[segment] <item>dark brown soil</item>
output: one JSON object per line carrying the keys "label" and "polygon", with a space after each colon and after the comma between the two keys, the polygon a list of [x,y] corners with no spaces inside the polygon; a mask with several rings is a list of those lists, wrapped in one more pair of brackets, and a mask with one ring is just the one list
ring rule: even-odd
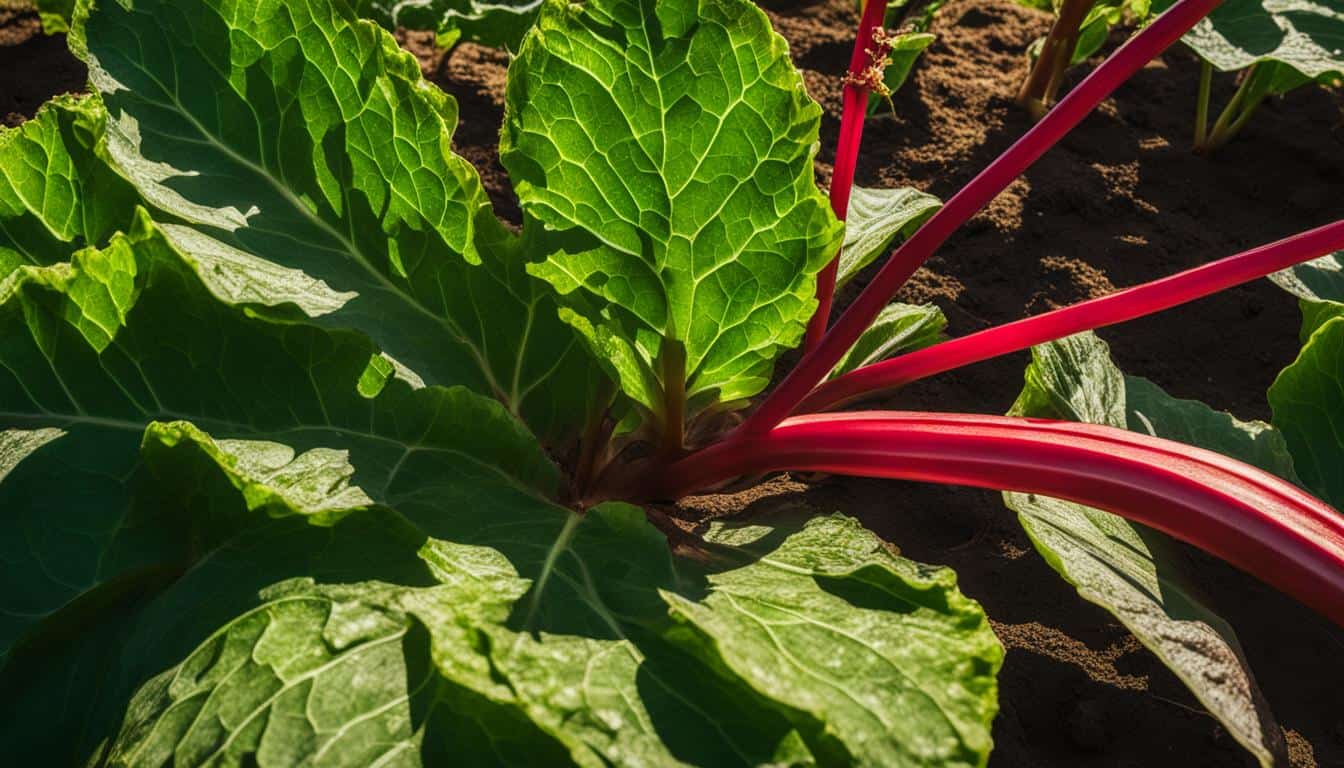
{"label": "dark brown soil", "polygon": [[[1145,69],[966,227],[900,293],[903,301],[936,301],[948,315],[952,334],[963,334],[1150,279],[1335,219],[1344,214],[1344,94],[1307,88],[1264,105],[1239,138],[1210,160],[1190,153],[1190,137],[1197,69],[1188,54],[1175,50]],[[719,514],[797,504],[855,514],[913,558],[956,568],[964,591],[982,602],[1007,650],[992,765],[1001,768],[1048,766],[1243,766],[1249,758],[1176,679],[1106,613],[1081,601],[1036,554],[995,493],[889,482],[834,480],[810,486],[778,479],[742,497],[703,499],[696,511]],[[1008,0],[951,0],[934,26],[939,38],[895,99],[895,113],[868,123],[858,183],[877,186],[913,185],[947,198],[1029,126],[1010,98],[1025,71],[1022,49],[1045,31],[1049,20]],[[1298,313],[1294,302],[1265,280],[1153,318],[1102,331],[1125,371],[1151,378],[1177,396],[1197,398],[1246,418],[1269,416],[1264,390],[1297,350]],[[1197,552],[1185,551],[1215,607],[1236,627],[1256,675],[1287,734],[1295,766],[1344,766],[1344,633],[1267,587]],[[426,35],[407,34],[402,42],[419,57],[426,75],[457,97],[463,117],[455,137],[456,148],[477,166],[502,217],[516,224],[520,211],[495,153],[507,55],[465,43],[444,56]],[[811,93],[826,109],[818,171],[827,182],[839,115],[840,78],[848,59],[855,20],[852,0],[762,2],[789,43]],[[81,86],[81,69],[63,51],[63,40],[35,37],[32,18],[0,15],[0,116],[12,123],[29,116],[47,96]],[[1019,389],[1027,355],[1017,354],[911,387],[890,403],[902,408],[1004,412]],[[1232,83],[1219,80],[1214,99],[1227,98]]]}

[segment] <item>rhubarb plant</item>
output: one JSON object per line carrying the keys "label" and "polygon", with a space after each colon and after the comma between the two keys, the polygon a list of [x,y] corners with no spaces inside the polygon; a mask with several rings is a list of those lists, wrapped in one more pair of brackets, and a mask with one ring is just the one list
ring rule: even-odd
{"label": "rhubarb plant", "polygon": [[[1183,42],[1200,60],[1201,69],[1196,108],[1193,145],[1200,152],[1213,152],[1238,134],[1264,100],[1313,83],[1330,86],[1344,81],[1344,3],[1339,0],[1229,0],[1184,35]],[[1237,73],[1238,87],[1210,123],[1213,73]],[[1162,9],[1170,5],[1171,0],[1157,0],[1153,8]]]}
{"label": "rhubarb plant", "polygon": [[1028,46],[1027,55],[1031,63],[1027,76],[1018,92],[1017,100],[1038,118],[1055,99],[1067,70],[1093,56],[1105,43],[1112,27],[1126,21],[1142,25],[1151,13],[1151,0],[1018,0],[1022,5],[1054,14],[1055,19],[1048,34]]}
{"label": "rhubarb plant", "polygon": [[[890,303],[896,289],[940,243],[1130,75],[1206,15],[1215,0],[1182,0],[1114,55],[946,205],[918,191],[852,188],[884,5],[865,8],[856,38],[829,201],[813,178],[820,113],[764,14],[745,0],[545,0],[510,66],[500,150],[525,214],[517,233],[498,222],[474,169],[451,149],[457,104],[422,78],[414,59],[346,0],[78,0],[69,41],[89,67],[92,94],[57,98],[21,127],[0,132],[0,693],[20,706],[0,726],[7,752],[24,764],[156,765],[735,764],[986,765],[1003,653],[980,606],[961,592],[951,570],[908,560],[849,517],[798,510],[682,525],[674,502],[786,470],[946,482],[1004,490],[1044,558],[1086,598],[1124,621],[1265,766],[1283,761],[1282,738],[1227,625],[1202,603],[1166,554],[1172,537],[1206,549],[1344,623],[1344,519],[1325,502],[1339,499],[1324,463],[1330,435],[1310,408],[1336,419],[1342,318],[1324,316],[1273,391],[1275,425],[1241,422],[1121,375],[1088,330],[1171,306],[1344,249],[1341,221],[1149,284],[971,336],[948,340],[937,308]],[[1013,416],[820,411],[990,356],[1041,344]],[[1315,260],[1295,272],[1304,301],[1333,302]],[[868,284],[832,326],[833,287],[863,274]],[[801,343],[805,354],[770,390],[777,357]]]}

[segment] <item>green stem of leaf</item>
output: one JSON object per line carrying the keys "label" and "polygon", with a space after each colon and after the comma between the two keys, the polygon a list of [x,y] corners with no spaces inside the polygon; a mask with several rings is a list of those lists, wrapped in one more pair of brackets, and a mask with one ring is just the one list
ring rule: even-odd
{"label": "green stem of leaf", "polygon": [[1201,60],[1201,71],[1198,89],[1194,135],[1194,146],[1197,151],[1204,151],[1207,136],[1208,122],[1208,113],[1213,67],[1207,60]]}
{"label": "green stem of leaf", "polygon": [[1215,122],[1202,148],[1205,153],[1210,152],[1224,145],[1241,130],[1263,98],[1263,92],[1252,97],[1252,92],[1258,83],[1258,65],[1252,65],[1247,71],[1235,93]]}
{"label": "green stem of leaf", "polygon": [[663,392],[662,412],[660,418],[662,428],[660,452],[664,457],[677,457],[684,451],[684,429],[686,405],[685,380],[686,374],[686,353],[684,344],[676,339],[664,338],[659,357],[659,361]]}

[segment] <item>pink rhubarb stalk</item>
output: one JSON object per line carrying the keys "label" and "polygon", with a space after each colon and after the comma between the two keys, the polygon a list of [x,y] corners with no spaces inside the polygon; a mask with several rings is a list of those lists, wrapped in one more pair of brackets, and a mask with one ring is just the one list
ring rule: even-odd
{"label": "pink rhubarb stalk", "polygon": [[1008,149],[947,202],[911,238],[902,244],[815,349],[809,352],[739,429],[745,433],[763,433],[784,419],[820,381],[824,379],[901,286],[942,243],[1079,122],[1124,81],[1168,47],[1223,0],[1180,0],[1116,51]]}
{"label": "pink rhubarb stalk", "polygon": [[[865,74],[876,65],[875,58],[881,59],[880,47],[873,34],[883,23],[887,0],[868,0],[864,6],[843,91],[842,115],[829,196],[834,214],[843,222],[846,217],[867,108],[868,88],[864,86]],[[816,294],[818,305],[807,329],[805,349],[810,351],[820,343],[826,332],[832,305],[840,256],[838,252],[818,275]]]}
{"label": "pink rhubarb stalk", "polygon": [[662,497],[673,498],[736,477],[780,470],[794,470],[961,485],[1034,493],[1100,508],[1162,531],[1217,556],[1275,586],[1344,627],[1344,516],[1291,484],[1265,472],[1210,451],[1115,428],[1069,422],[962,414],[868,412],[853,414],[823,414],[791,418],[767,433],[716,445],[681,460],[663,474]]}
{"label": "pink rhubarb stalk", "polygon": [[857,369],[819,386],[798,405],[799,412],[811,412],[829,409],[876,391],[902,386],[922,378],[1080,332],[1118,323],[1177,306],[1344,248],[1344,219],[1300,234],[1158,280],[1095,299],[965,336]]}

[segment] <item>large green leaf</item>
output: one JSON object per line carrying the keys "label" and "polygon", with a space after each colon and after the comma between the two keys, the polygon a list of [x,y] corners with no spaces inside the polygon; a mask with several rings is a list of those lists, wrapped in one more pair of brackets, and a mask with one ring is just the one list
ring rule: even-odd
{"label": "large green leaf", "polygon": [[1344,313],[1344,252],[1324,256],[1314,260],[1300,264],[1270,275],[1272,281],[1298,298],[1303,314],[1303,324],[1300,336],[1302,344],[1306,344],[1315,330],[1329,320]]}
{"label": "large green leaf", "polygon": [[464,40],[517,51],[523,37],[530,28],[542,4],[542,0],[355,0],[361,15],[371,17],[389,29],[402,28],[436,31],[438,45],[447,47]]}
{"label": "large green leaf", "polygon": [[1314,330],[1295,361],[1281,372],[1269,390],[1269,399],[1273,412],[1273,423],[1283,433],[1305,486],[1338,509],[1344,507],[1344,421],[1344,317],[1335,314]]}
{"label": "large green leaf", "polygon": [[[1194,695],[1262,765],[1286,765],[1286,745],[1244,659],[1232,628],[1202,603],[1179,568],[1168,538],[1107,512],[1033,494],[1005,493],[1004,497],[1047,562],[1078,590],[1080,596],[1112,613],[1191,689]],[[1017,415],[1074,420],[1131,429],[1221,452],[1295,481],[1283,436],[1262,422],[1244,422],[1194,401],[1174,399],[1147,380],[1124,376],[1110,359],[1108,347],[1093,334],[1086,333],[1035,347],[1024,390],[1011,411]]]}
{"label": "large green leaf", "polygon": [[[1240,70],[1260,62],[1276,62],[1291,68],[1305,78],[1323,82],[1344,76],[1344,4],[1338,0],[1227,0],[1185,34],[1182,40],[1203,59],[1222,71]],[[1154,10],[1163,10],[1172,4],[1172,0],[1155,0]]]}
{"label": "large green leaf", "polygon": [[580,422],[596,376],[580,341],[556,316],[553,302],[523,272],[521,248],[494,218],[474,169],[449,146],[458,115],[455,101],[422,79],[414,58],[397,48],[391,35],[355,17],[345,3],[317,0],[295,3],[153,0],[82,2],[71,44],[84,58],[109,110],[108,148],[115,165],[163,215],[162,229],[218,298],[272,316],[367,333],[408,382],[466,386],[501,400],[543,436],[560,438]]}
{"label": "large green leaf", "polygon": [[[120,573],[180,565],[184,550],[202,547],[202,515],[177,521],[138,492],[137,447],[153,421],[188,419],[219,437],[282,441],[289,449],[266,444],[219,443],[210,449],[265,482],[248,492],[260,507],[276,494],[307,492],[290,499],[308,513],[327,520],[358,499],[344,492],[335,508],[312,495],[335,491],[348,473],[344,456],[326,451],[335,441],[359,458],[360,481],[376,499],[396,491],[415,455],[436,455],[495,490],[489,501],[507,504],[510,497],[552,494],[559,481],[554,467],[521,426],[508,420],[501,410],[461,389],[390,387],[372,402],[358,395],[354,387],[374,348],[357,336],[244,320],[217,303],[184,271],[171,248],[142,215],[130,235],[116,237],[112,247],[135,256],[136,303],[125,314],[126,327],[110,343],[85,337],[84,315],[71,310],[81,296],[70,287],[98,281],[85,273],[87,251],[77,254],[68,282],[24,281],[0,307],[0,418],[14,457],[0,492],[6,497],[3,541],[13,573],[7,591],[3,639],[6,648],[27,626]],[[146,439],[184,439],[156,429]],[[479,428],[492,436],[487,440],[467,436]],[[510,467],[510,476],[499,475],[496,464]]]}
{"label": "large green leaf", "polygon": [[562,249],[529,270],[552,284],[572,304],[571,320],[615,369],[627,394],[661,415],[660,392],[684,388],[693,405],[742,400],[766,387],[775,355],[796,343],[814,306],[814,276],[837,247],[841,229],[815,185],[812,167],[820,113],[790,61],[785,41],[771,31],[766,15],[744,0],[595,0],[581,5],[549,0],[510,69],[501,153],[525,210],[555,232]]}
{"label": "large green leaf", "polygon": [[[912,706],[930,723],[945,709],[959,724],[933,741],[888,739],[879,754],[984,755],[998,650],[980,610],[957,594],[950,578],[888,555],[877,539],[838,519],[796,535],[782,525],[772,535],[788,558],[756,585],[736,579],[763,550],[760,542],[726,558],[732,570],[672,558],[665,539],[636,508],[611,504],[580,515],[552,503],[558,473],[530,435],[500,405],[461,388],[420,387],[391,379],[372,400],[354,390],[375,347],[361,334],[271,322],[217,301],[143,213],[122,241],[136,260],[134,302],[110,344],[93,346],[66,311],[66,285],[27,280],[0,307],[0,414],[7,633],[18,641],[0,674],[0,695],[26,706],[2,724],[5,744],[27,762],[81,763],[104,750],[113,765],[197,764],[215,754],[223,763],[363,765],[382,755],[396,764],[436,763],[448,755],[485,764],[571,761],[581,765],[811,763],[813,754],[867,754],[875,722],[896,722]],[[863,635],[878,650],[828,674],[833,683],[864,685],[874,663],[922,664],[921,680],[937,680],[944,692],[930,700],[898,686],[863,708],[812,702],[810,677],[773,689],[746,675],[759,647],[729,647],[749,620],[720,604],[730,598],[796,610],[816,608],[826,628],[789,637],[783,651],[803,657],[840,632],[880,623],[883,635]],[[669,603],[697,614],[696,635],[721,647],[712,657],[667,618]],[[922,645],[929,627],[950,641]]]}

